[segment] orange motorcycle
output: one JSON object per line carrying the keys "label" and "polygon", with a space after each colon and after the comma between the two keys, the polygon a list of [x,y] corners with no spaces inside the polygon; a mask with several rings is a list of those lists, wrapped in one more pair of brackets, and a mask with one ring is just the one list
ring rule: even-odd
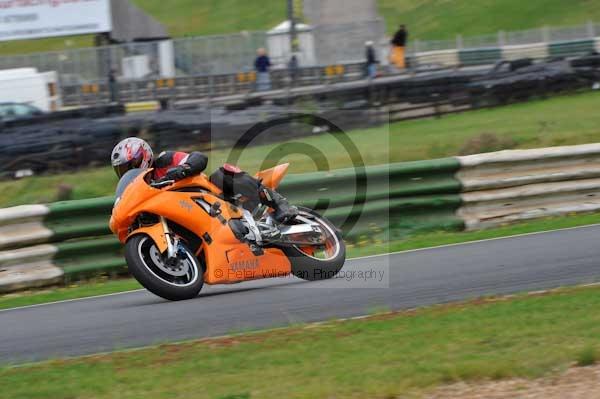
{"label": "orange motorcycle", "polygon": [[[299,278],[312,281],[333,278],[341,269],[345,261],[346,249],[339,230],[324,217],[309,209],[300,207],[298,216],[287,224],[277,224],[272,216],[272,209],[260,204],[253,209],[245,209],[245,204],[238,196],[228,197],[203,174],[178,181],[151,181],[152,169],[134,169],[124,175],[117,186],[116,199],[110,222],[111,231],[125,244],[125,255],[129,271],[146,289],[167,300],[183,300],[197,297],[204,284],[229,284],[258,279],[295,275]],[[276,189],[287,172],[289,163],[258,173],[256,177],[267,187]]]}

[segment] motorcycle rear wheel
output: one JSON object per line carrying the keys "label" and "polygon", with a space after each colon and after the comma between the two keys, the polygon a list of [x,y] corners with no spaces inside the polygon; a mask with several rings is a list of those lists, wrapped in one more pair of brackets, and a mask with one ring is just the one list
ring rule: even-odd
{"label": "motorcycle rear wheel", "polygon": [[346,259],[346,247],[341,235],[337,228],[328,220],[311,209],[303,207],[298,207],[299,214],[295,221],[317,223],[324,231],[326,235],[326,245],[318,248],[310,247],[300,247],[294,246],[281,248],[291,262],[292,268],[292,274],[302,279],[310,281],[315,281],[331,279],[337,275],[343,267]]}
{"label": "motorcycle rear wheel", "polygon": [[129,239],[125,246],[125,256],[129,271],[141,285],[156,295],[168,300],[174,301],[187,300],[197,297],[204,284],[203,270],[198,259],[185,247],[185,259],[179,261],[173,265],[166,265],[156,245],[149,236],[141,234]]}

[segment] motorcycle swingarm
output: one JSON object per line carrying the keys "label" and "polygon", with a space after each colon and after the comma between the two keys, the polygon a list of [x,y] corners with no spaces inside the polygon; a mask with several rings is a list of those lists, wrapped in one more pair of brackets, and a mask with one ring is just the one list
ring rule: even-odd
{"label": "motorcycle swingarm", "polygon": [[278,246],[282,247],[303,246],[321,246],[325,245],[325,242],[303,241],[276,241],[267,243],[271,245],[275,244]]}
{"label": "motorcycle swingarm", "polygon": [[[281,235],[278,241],[278,245],[291,246],[306,246],[325,245],[325,238],[322,231],[317,225],[309,224],[302,224],[300,225],[296,225],[281,227],[280,230]],[[307,239],[302,239],[304,235]]]}

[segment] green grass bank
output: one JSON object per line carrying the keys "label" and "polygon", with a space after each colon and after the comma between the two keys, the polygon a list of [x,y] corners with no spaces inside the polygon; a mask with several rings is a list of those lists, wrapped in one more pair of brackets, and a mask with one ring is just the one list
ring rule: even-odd
{"label": "green grass bank", "polygon": [[[474,0],[378,0],[379,13],[385,18],[388,33],[392,34],[401,22],[407,24],[410,30],[412,39],[427,40],[453,39],[458,34],[466,36],[493,34],[501,30],[505,31],[530,29],[545,26],[581,25],[590,20],[600,21],[600,3],[588,0],[575,0],[568,2],[557,0],[533,0],[526,2],[514,0]],[[171,0],[167,2],[159,0],[132,0],[135,4],[165,25],[172,36],[177,37],[234,33],[242,31],[267,30],[275,26],[286,18],[286,2],[282,0],[263,0],[259,3],[237,0]],[[60,50],[93,46],[93,37],[89,35],[0,43],[0,54],[7,55]]]}

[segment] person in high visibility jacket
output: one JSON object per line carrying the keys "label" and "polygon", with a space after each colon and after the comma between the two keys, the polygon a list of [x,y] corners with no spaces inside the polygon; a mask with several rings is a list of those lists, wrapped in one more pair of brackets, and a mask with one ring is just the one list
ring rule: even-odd
{"label": "person in high visibility jacket", "polygon": [[399,29],[395,34],[391,42],[392,47],[390,57],[390,61],[398,68],[403,70],[406,66],[406,45],[408,38],[408,32],[405,25],[401,25]]}

